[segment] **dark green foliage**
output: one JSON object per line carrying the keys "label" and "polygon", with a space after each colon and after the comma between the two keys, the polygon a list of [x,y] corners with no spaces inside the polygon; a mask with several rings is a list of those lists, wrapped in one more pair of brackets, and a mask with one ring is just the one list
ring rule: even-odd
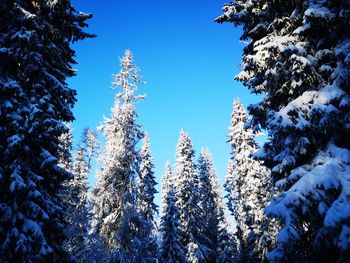
{"label": "dark green foliage", "polygon": [[66,78],[73,76],[74,52],[70,47],[70,42],[92,36],[83,32],[82,28],[86,26],[85,21],[92,16],[76,12],[69,1],[23,1],[2,0],[0,5],[0,162],[0,258],[6,262],[32,262],[68,260],[68,256],[62,249],[61,244],[64,238],[61,201],[57,199],[57,192],[63,180],[72,176],[57,164],[57,160],[62,150],[59,146],[59,136],[67,130],[63,122],[74,120],[71,110],[76,100],[76,91],[67,87]]}

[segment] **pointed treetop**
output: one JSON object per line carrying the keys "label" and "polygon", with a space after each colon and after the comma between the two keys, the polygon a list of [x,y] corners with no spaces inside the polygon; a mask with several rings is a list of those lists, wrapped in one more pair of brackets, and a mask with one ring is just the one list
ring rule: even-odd
{"label": "pointed treetop", "polygon": [[239,149],[244,149],[250,151],[250,153],[255,151],[257,146],[254,140],[255,134],[251,127],[247,127],[247,123],[248,123],[250,119],[247,114],[239,98],[236,98],[233,103],[233,110],[231,116],[231,121],[230,126],[228,129],[228,143],[231,145],[233,153],[236,154],[239,152]]}
{"label": "pointed treetop", "polygon": [[139,100],[143,99],[146,95],[139,95],[135,96],[134,94],[138,88],[138,84],[145,84],[145,82],[141,80],[142,76],[139,75],[140,70],[134,63],[134,58],[132,53],[130,50],[126,50],[123,57],[119,59],[121,68],[118,74],[114,75],[113,74],[114,80],[112,83],[113,87],[122,89],[116,96],[121,99],[125,102],[128,103],[134,100]]}
{"label": "pointed treetop", "polygon": [[247,122],[249,119],[243,105],[240,100],[239,98],[235,98],[233,102],[233,111],[232,116],[234,115],[238,117],[238,116],[240,117],[239,121]]}
{"label": "pointed treetop", "polygon": [[163,181],[162,191],[165,196],[166,193],[170,188],[173,184],[172,175],[172,171],[171,166],[169,161],[167,161],[165,165],[165,171],[162,179]]}
{"label": "pointed treetop", "polygon": [[151,150],[150,149],[150,143],[149,136],[147,132],[145,132],[143,133],[142,146],[142,150],[141,150],[142,152],[147,151]]}
{"label": "pointed treetop", "polygon": [[190,153],[191,156],[195,155],[194,154],[192,142],[188,133],[182,129],[181,128],[176,150],[176,157],[181,157],[185,152],[182,151],[187,151],[189,150],[193,153]]}
{"label": "pointed treetop", "polygon": [[212,155],[210,151],[207,147],[203,147],[202,146],[201,151],[200,153],[202,157],[207,159],[208,160],[212,160]]}
{"label": "pointed treetop", "polygon": [[100,148],[100,143],[97,136],[97,132],[94,130],[88,127],[83,130],[82,139],[83,144],[84,144],[90,158],[95,158]]}

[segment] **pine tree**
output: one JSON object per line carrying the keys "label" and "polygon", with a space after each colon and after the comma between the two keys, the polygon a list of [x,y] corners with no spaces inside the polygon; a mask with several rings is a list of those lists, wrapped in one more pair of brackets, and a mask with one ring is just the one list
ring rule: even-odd
{"label": "pine tree", "polygon": [[210,250],[207,245],[209,241],[203,232],[204,220],[202,211],[199,205],[200,201],[199,182],[198,172],[193,159],[194,157],[194,152],[191,140],[186,132],[182,131],[181,130],[176,150],[176,159],[174,179],[177,183],[175,192],[177,200],[176,203],[179,209],[180,215],[180,222],[182,230],[181,237],[181,242],[186,249],[187,257],[190,262],[206,262],[209,260]]}
{"label": "pine tree", "polygon": [[68,259],[61,245],[64,238],[63,210],[58,195],[58,189],[62,181],[72,175],[57,165],[61,150],[59,143],[59,136],[68,131],[63,122],[70,122],[74,119],[71,109],[76,100],[76,91],[69,88],[66,82],[67,78],[75,75],[73,67],[75,52],[70,48],[71,43],[92,36],[82,31],[87,26],[85,21],[91,16],[76,11],[71,5],[70,1],[15,1],[5,0],[0,2],[0,126],[0,239],[0,259],[6,262],[38,262],[45,261],[56,262]]}
{"label": "pine tree", "polygon": [[72,172],[73,166],[73,160],[72,156],[73,146],[73,137],[72,128],[70,123],[69,123],[67,124],[66,125],[67,131],[59,136],[59,144],[60,148],[58,160],[58,165],[67,171]]}
{"label": "pine tree", "polygon": [[96,159],[98,155],[100,148],[100,143],[97,136],[97,132],[94,130],[90,128],[86,128],[83,130],[82,141],[86,150],[87,163],[89,171],[90,172],[91,172],[92,164],[92,160]]}
{"label": "pine tree", "polygon": [[65,219],[68,226],[65,231],[67,236],[64,245],[69,252],[73,256],[78,260],[83,262],[87,262],[91,260],[91,249],[95,249],[91,243],[89,234],[90,224],[90,206],[88,198],[88,175],[91,170],[91,160],[96,157],[96,150],[98,143],[95,132],[89,128],[83,130],[82,140],[83,146],[79,146],[75,156],[75,161],[71,171],[74,175],[74,179],[65,182],[62,188],[62,197],[64,201],[65,213]]}
{"label": "pine tree", "polygon": [[65,231],[68,238],[64,243],[64,245],[70,253],[73,256],[81,261],[85,262],[87,261],[86,254],[87,239],[89,226],[88,221],[89,216],[87,195],[88,187],[87,188],[88,165],[86,161],[86,148],[80,147],[76,153],[73,171],[74,177],[75,178],[65,183],[63,194],[65,209],[65,219],[68,226]]}
{"label": "pine tree", "polygon": [[242,263],[248,260],[252,262],[261,260],[265,257],[260,250],[263,249],[259,244],[260,238],[265,238],[266,218],[264,214],[264,210],[271,196],[271,186],[269,176],[269,172],[263,167],[259,161],[252,159],[251,154],[255,152],[257,147],[254,141],[254,134],[252,129],[244,127],[249,120],[242,105],[239,100],[235,100],[231,123],[228,139],[232,152],[232,159],[229,163],[228,172],[225,182],[225,188],[228,193],[228,206],[237,223],[237,235],[239,258]]}
{"label": "pine tree", "polygon": [[250,39],[244,50],[243,59],[243,70],[236,78],[253,92],[264,95],[263,99],[259,104],[249,106],[249,112],[253,116],[252,124],[255,129],[267,129],[269,133],[269,140],[255,156],[265,162],[272,170],[275,185],[279,190],[279,194],[267,209],[267,214],[280,219],[283,226],[278,235],[278,245],[269,255],[269,260],[282,262],[286,259],[296,262],[346,262],[350,260],[350,202],[348,198],[350,194],[349,181],[350,146],[348,138],[350,134],[349,115],[350,102],[349,97],[350,72],[349,61],[350,44],[349,19],[350,5],[349,1],[308,0],[296,1],[255,1],[239,0],[224,6],[224,13],[217,21],[222,22],[228,21],[244,27],[241,39]]}
{"label": "pine tree", "polygon": [[185,248],[181,242],[181,234],[180,217],[179,210],[176,204],[175,188],[172,176],[171,167],[168,161],[165,168],[165,172],[163,176],[162,195],[163,193],[162,204],[162,212],[160,229],[161,235],[161,244],[160,248],[159,261],[166,263],[186,262],[185,252]]}
{"label": "pine tree", "polygon": [[165,170],[162,179],[162,187],[161,192],[162,196],[161,211],[161,216],[163,215],[166,209],[167,205],[166,197],[168,192],[170,188],[170,186],[174,186],[172,171],[172,169],[169,161],[167,161],[165,165]]}
{"label": "pine tree", "polygon": [[133,55],[128,49],[120,60],[121,68],[120,72],[114,76],[115,80],[112,85],[120,88],[121,92],[116,95],[115,103],[112,109],[112,117],[104,119],[104,125],[105,147],[102,158],[102,166],[97,184],[94,189],[94,210],[95,218],[93,226],[95,230],[105,238],[108,246],[112,251],[112,256],[111,261],[124,262],[133,262],[143,259],[139,257],[143,245],[140,241],[140,233],[143,227],[143,221],[137,209],[137,205],[136,201],[137,191],[135,183],[135,179],[139,174],[139,169],[140,155],[137,146],[143,135],[138,124],[136,124],[137,115],[134,102],[143,98],[145,96],[136,96],[137,84],[142,83],[137,66],[133,63]]}
{"label": "pine tree", "polygon": [[155,214],[158,213],[158,206],[154,202],[155,195],[158,191],[154,188],[157,185],[154,174],[153,170],[154,166],[153,159],[151,155],[150,145],[148,136],[149,135],[145,134],[141,151],[140,152],[141,161],[140,166],[140,172],[138,180],[137,189],[138,187],[137,200],[138,211],[144,223],[143,222],[142,234],[143,251],[142,256],[146,262],[152,262],[156,260],[157,256],[157,244],[155,234]]}
{"label": "pine tree", "polygon": [[219,206],[218,202],[219,200],[219,184],[218,184],[214,168],[211,154],[208,149],[202,149],[200,155],[199,159],[198,164],[200,187],[200,197],[202,213],[204,220],[203,234],[207,237],[209,242],[206,245],[210,248],[209,255],[210,258],[216,258],[216,254],[218,243],[218,232],[219,220],[218,216],[219,214],[219,210],[223,208]]}
{"label": "pine tree", "polygon": [[219,183],[216,174],[213,164],[212,155],[208,149],[202,149],[198,163],[200,186],[200,198],[204,221],[204,228],[203,230],[204,234],[209,240],[208,246],[210,249],[210,258],[216,258],[216,262],[234,262],[237,256],[237,252],[235,246],[235,242],[231,234],[228,230],[228,225],[224,210],[224,206]]}
{"label": "pine tree", "polygon": [[217,254],[216,259],[216,263],[233,263],[238,262],[238,256],[236,240],[232,234],[228,231],[229,226],[225,212],[223,199],[220,191],[218,191],[219,195],[218,196],[218,212],[217,241],[217,245],[216,250]]}

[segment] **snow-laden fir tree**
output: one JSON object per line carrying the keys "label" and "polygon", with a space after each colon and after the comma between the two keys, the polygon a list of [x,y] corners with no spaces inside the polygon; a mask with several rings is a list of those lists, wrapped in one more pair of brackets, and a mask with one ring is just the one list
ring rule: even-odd
{"label": "snow-laden fir tree", "polygon": [[143,221],[137,209],[137,191],[135,180],[139,174],[140,154],[138,149],[138,145],[143,136],[139,126],[136,122],[137,114],[134,103],[144,97],[135,95],[137,88],[137,84],[142,83],[138,68],[134,63],[133,55],[128,49],[120,60],[121,68],[118,74],[115,75],[113,85],[121,90],[116,96],[110,119],[105,117],[103,130],[105,138],[105,146],[102,156],[102,167],[98,175],[98,181],[93,191],[94,197],[94,220],[93,225],[94,229],[104,237],[109,248],[113,253],[111,261],[122,262],[135,262],[142,259],[143,244],[140,239],[142,230],[144,226]]}
{"label": "snow-laden fir tree", "polygon": [[186,262],[186,251],[181,241],[181,235],[180,214],[176,202],[175,189],[173,177],[170,164],[171,163],[167,162],[165,168],[165,172],[163,176],[162,189],[162,212],[160,228],[161,236],[161,241],[159,257],[159,262],[166,263]]}
{"label": "snow-laden fir tree", "polygon": [[[217,250],[216,263],[233,263],[238,262],[238,257],[236,240],[231,232],[228,230],[229,226],[224,210],[225,209],[220,209],[219,211],[218,222],[219,222],[218,229],[218,239]],[[223,200],[221,205],[223,206]]]}
{"label": "snow-laden fir tree", "polygon": [[100,148],[100,143],[97,136],[97,132],[93,129],[89,128],[85,128],[83,131],[82,140],[83,145],[86,150],[87,161],[89,172],[91,172],[92,165],[92,161],[98,157],[98,155]]}
{"label": "snow-laden fir tree", "polygon": [[59,136],[59,145],[61,149],[59,150],[58,165],[67,171],[72,172],[73,166],[73,159],[72,155],[73,145],[73,137],[72,128],[70,122],[66,124],[67,131],[63,133]]}
{"label": "snow-laden fir tree", "polygon": [[224,13],[217,21],[222,22],[232,22],[243,27],[242,40],[249,40],[243,55],[243,71],[236,77],[253,92],[265,95],[260,103],[249,107],[255,129],[263,128],[269,130],[269,140],[255,156],[265,161],[272,170],[275,186],[279,188],[279,195],[266,210],[268,214],[280,219],[283,226],[278,235],[278,246],[268,255],[271,261],[283,261],[287,259],[294,262],[350,262],[350,189],[349,185],[350,175],[350,136],[349,113],[350,103],[349,90],[350,62],[349,58],[350,46],[350,2],[341,0],[263,1],[238,0],[224,6]]}
{"label": "snow-laden fir tree", "polygon": [[171,185],[174,185],[171,165],[169,161],[167,161],[165,165],[165,170],[163,175],[162,177],[161,196],[162,194],[161,207],[161,216],[163,215],[167,205],[166,198],[166,193],[168,192]]}
{"label": "snow-laden fir tree", "polygon": [[216,263],[229,263],[227,262],[233,263],[238,262],[238,255],[237,248],[236,239],[233,235],[229,230],[229,226],[224,206],[224,203],[220,189],[218,188],[218,199],[217,203],[218,207],[218,215],[217,238],[217,245],[216,250],[217,254],[216,259]]}
{"label": "snow-laden fir tree", "polygon": [[209,251],[209,258],[216,258],[216,252],[218,244],[218,225],[219,227],[218,216],[219,210],[222,209],[218,204],[219,198],[219,185],[217,181],[216,174],[214,168],[211,154],[208,149],[204,148],[201,151],[198,163],[199,178],[200,198],[202,214],[204,221],[203,229],[203,233],[208,239],[208,243],[206,244],[210,250]]}
{"label": "snow-laden fir tree", "polygon": [[88,189],[87,184],[88,166],[86,160],[86,149],[80,146],[76,153],[72,172],[74,176],[74,179],[67,181],[63,188],[63,194],[65,209],[65,219],[68,227],[65,230],[67,238],[63,244],[67,249],[71,255],[80,260],[86,262],[86,247],[88,232],[88,216],[89,214],[87,204],[88,206],[87,193]]}
{"label": "snow-laden fir tree", "polygon": [[186,249],[186,257],[191,262],[209,262],[211,253],[209,246],[208,248],[209,239],[205,234],[203,230],[205,222],[200,204],[200,188],[198,171],[194,162],[194,152],[191,140],[188,134],[181,130],[176,150],[176,159],[174,175],[174,179],[176,182],[175,189],[176,199],[176,203],[179,209],[181,229],[181,240],[182,244]]}
{"label": "snow-laden fir tree", "polygon": [[76,91],[69,88],[66,82],[67,78],[76,74],[72,68],[75,52],[70,48],[71,43],[91,36],[83,32],[87,19],[91,16],[76,11],[71,5],[70,1],[15,1],[5,0],[0,2],[0,141],[0,261],[15,262],[35,262],[46,261],[55,262],[64,260],[66,257],[61,244],[64,238],[63,230],[64,228],[61,203],[57,196],[60,183],[71,174],[56,164],[60,153],[59,136],[67,131],[64,122],[69,122],[74,119],[71,109],[76,100]]}
{"label": "snow-laden fir tree", "polygon": [[267,251],[261,245],[265,243],[263,240],[267,239],[267,233],[268,229],[266,216],[264,214],[264,209],[271,197],[272,190],[270,180],[270,172],[258,161],[254,160],[250,155],[257,150],[257,146],[254,140],[254,133],[251,128],[245,127],[249,119],[240,101],[238,99],[234,101],[231,123],[229,128],[228,141],[231,147],[232,155],[228,169],[228,173],[225,180],[225,187],[228,194],[228,206],[237,224],[237,230],[236,235],[238,243],[239,260],[242,262],[251,261],[249,262],[261,261],[264,257],[263,251]]}
{"label": "snow-laden fir tree", "polygon": [[67,180],[63,185],[61,192],[65,209],[65,215],[64,217],[68,227],[65,230],[67,238],[63,244],[66,249],[78,260],[82,262],[87,262],[91,260],[91,249],[95,249],[90,244],[89,235],[90,223],[89,223],[91,215],[90,212],[88,196],[88,175],[91,169],[90,161],[96,157],[96,148],[98,147],[98,143],[95,132],[89,128],[83,130],[82,140],[83,146],[80,145],[75,155],[73,167],[71,171],[74,176],[73,180]]}
{"label": "snow-laden fir tree", "polygon": [[209,251],[211,259],[216,258],[218,262],[232,262],[236,257],[236,252],[235,243],[231,235],[228,231],[228,224],[225,216],[223,200],[221,194],[220,186],[216,174],[213,164],[212,156],[209,150],[206,148],[201,150],[198,165],[200,185],[200,195],[201,205],[204,221],[203,233],[208,238],[208,242],[207,246],[211,249]]}
{"label": "snow-laden fir tree", "polygon": [[155,233],[155,229],[156,225],[155,220],[155,216],[158,212],[158,207],[154,201],[155,195],[157,191],[155,187],[157,184],[155,180],[154,171],[154,163],[153,159],[151,155],[151,151],[148,134],[146,132],[142,141],[142,147],[140,153],[141,160],[139,168],[139,176],[137,182],[137,201],[138,211],[143,221],[142,234],[141,240],[143,243],[142,247],[143,251],[142,253],[145,261],[150,262],[155,261],[158,255],[157,254],[158,251]]}

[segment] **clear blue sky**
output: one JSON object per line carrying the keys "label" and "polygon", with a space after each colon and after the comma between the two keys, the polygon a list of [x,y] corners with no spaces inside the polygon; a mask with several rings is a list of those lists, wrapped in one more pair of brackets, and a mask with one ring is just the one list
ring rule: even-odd
{"label": "clear blue sky", "polygon": [[[137,104],[139,116],[138,122],[149,133],[155,164],[155,173],[160,187],[160,180],[166,160],[174,161],[175,149],[180,129],[188,130],[198,155],[202,146],[208,147],[213,155],[216,169],[221,182],[225,175],[230,149],[226,142],[233,98],[240,97],[245,106],[258,100],[256,96],[251,94],[239,83],[233,80],[234,75],[238,73],[243,45],[238,41],[241,31],[230,24],[217,24],[213,20],[221,14],[221,8],[225,1],[201,0],[181,1],[166,1],[162,0],[140,1],[103,0],[99,1],[87,0],[73,0],[74,6],[80,11],[93,13],[94,17],[90,20],[88,31],[97,35],[97,38],[83,41],[75,44],[78,75],[68,81],[70,86],[78,91],[78,101],[74,109],[76,120],[73,124],[75,139],[79,140],[82,129],[88,126],[94,128],[102,123],[103,115],[109,116],[116,91],[111,89],[112,75],[120,70],[118,58],[122,56],[125,49],[132,49],[136,63],[141,69],[141,74],[147,83],[140,89],[140,93],[147,93],[146,100]],[[90,178],[90,183],[94,182],[94,178]]]}

